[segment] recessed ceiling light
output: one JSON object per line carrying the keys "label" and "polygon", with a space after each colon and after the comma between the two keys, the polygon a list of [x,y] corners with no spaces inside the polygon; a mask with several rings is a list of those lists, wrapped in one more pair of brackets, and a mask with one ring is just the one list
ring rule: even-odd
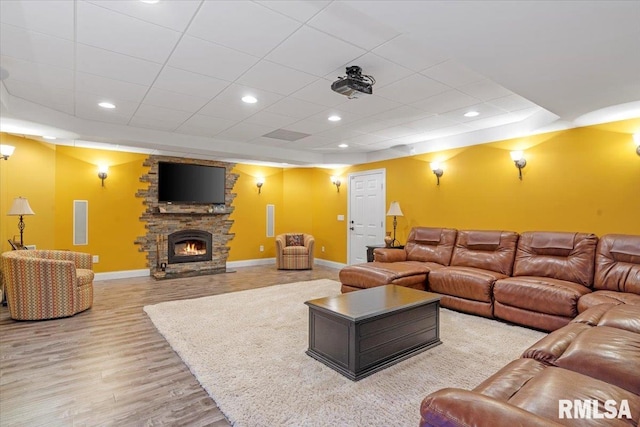
{"label": "recessed ceiling light", "polygon": [[349,145],[345,143],[341,143],[343,144],[339,144],[338,147],[341,148],[348,148]]}
{"label": "recessed ceiling light", "polygon": [[463,115],[466,117],[475,117],[479,115],[480,113],[476,111],[470,111],[466,113]]}
{"label": "recessed ceiling light", "polygon": [[329,121],[336,122],[341,120],[341,117],[336,115],[331,115],[333,116],[329,116],[328,119]]}
{"label": "recessed ceiling light", "polygon": [[56,138],[57,137],[44,135],[43,138],[49,140],[55,140]]}
{"label": "recessed ceiling light", "polygon": [[243,97],[242,96],[242,101],[246,103],[252,104],[257,102],[257,100],[254,96],[248,95]]}
{"label": "recessed ceiling light", "polygon": [[159,2],[159,0],[140,0],[141,2],[149,4],[155,4]]}
{"label": "recessed ceiling light", "polygon": [[108,109],[115,109],[116,107],[115,105],[109,102],[100,102],[98,105],[103,108]]}

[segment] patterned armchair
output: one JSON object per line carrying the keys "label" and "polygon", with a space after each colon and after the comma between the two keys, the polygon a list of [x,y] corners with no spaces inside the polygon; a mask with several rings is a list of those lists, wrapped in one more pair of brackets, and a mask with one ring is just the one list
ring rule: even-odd
{"label": "patterned armchair", "polygon": [[17,320],[40,320],[71,316],[92,307],[93,297],[93,282],[92,259],[90,254],[68,251],[46,250],[20,250],[2,253],[1,258],[2,277],[9,309],[10,317]]}
{"label": "patterned armchair", "polygon": [[276,261],[278,269],[293,270],[297,270],[312,269],[314,262],[314,245],[315,241],[313,236],[309,234],[297,233],[289,233],[276,236]]}

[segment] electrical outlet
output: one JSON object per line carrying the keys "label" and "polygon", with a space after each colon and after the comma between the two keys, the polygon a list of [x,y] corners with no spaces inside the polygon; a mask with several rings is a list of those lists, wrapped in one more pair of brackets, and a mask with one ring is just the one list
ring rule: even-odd
{"label": "electrical outlet", "polygon": [[323,246],[322,245],[321,250],[324,254],[325,250],[325,247]]}
{"label": "electrical outlet", "polygon": [[264,246],[262,245],[261,244],[259,248],[260,252],[264,252]]}
{"label": "electrical outlet", "polygon": [[99,256],[97,255],[93,255],[92,260],[93,263],[99,263]]}

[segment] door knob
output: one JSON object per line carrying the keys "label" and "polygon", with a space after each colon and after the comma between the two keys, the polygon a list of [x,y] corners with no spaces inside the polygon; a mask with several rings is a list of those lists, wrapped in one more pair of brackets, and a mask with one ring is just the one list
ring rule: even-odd
{"label": "door knob", "polygon": [[350,231],[351,229],[352,231],[356,229],[354,227],[350,227]]}

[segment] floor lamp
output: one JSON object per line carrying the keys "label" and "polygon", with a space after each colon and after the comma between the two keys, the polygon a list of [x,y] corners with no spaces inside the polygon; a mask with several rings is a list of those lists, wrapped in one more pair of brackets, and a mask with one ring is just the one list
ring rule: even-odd
{"label": "floor lamp", "polygon": [[400,246],[400,242],[396,238],[397,216],[403,216],[399,203],[397,201],[393,201],[391,204],[386,216],[393,216],[393,240],[391,244],[392,247],[396,246]]}
{"label": "floor lamp", "polygon": [[12,216],[19,216],[18,226],[20,233],[20,243],[21,247],[24,247],[23,238],[23,231],[25,227],[25,224],[23,220],[24,215],[35,215],[29,204],[27,199],[22,197],[16,197],[7,215]]}

